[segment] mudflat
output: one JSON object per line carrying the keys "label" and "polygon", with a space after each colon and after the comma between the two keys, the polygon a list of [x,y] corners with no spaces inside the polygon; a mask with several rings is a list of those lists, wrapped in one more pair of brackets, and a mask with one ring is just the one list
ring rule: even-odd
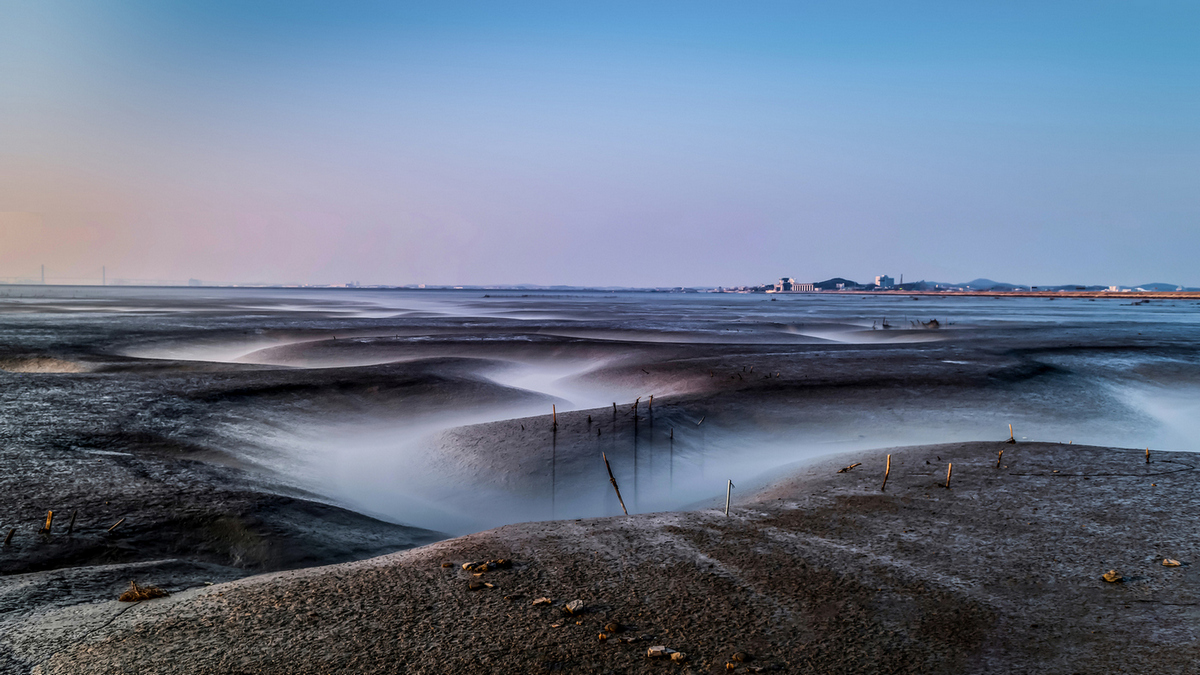
{"label": "mudflat", "polygon": [[[206,587],[174,590],[169,598],[45,609],[6,624],[0,643],[10,666],[40,673],[342,673],[564,672],[599,673],[681,672],[918,673],[1195,673],[1200,635],[1200,493],[1193,454],[1129,450],[1051,443],[972,442],[853,453],[802,466],[794,473],[736,501],[728,516],[719,509],[511,525],[358,562],[261,575]],[[510,567],[474,573],[462,564],[499,559],[513,561]],[[662,645],[685,656],[648,658],[648,648]],[[886,490],[882,486],[887,453],[892,459]],[[572,614],[565,607],[576,599],[584,604]],[[1101,579],[1115,569],[1120,582]]]}

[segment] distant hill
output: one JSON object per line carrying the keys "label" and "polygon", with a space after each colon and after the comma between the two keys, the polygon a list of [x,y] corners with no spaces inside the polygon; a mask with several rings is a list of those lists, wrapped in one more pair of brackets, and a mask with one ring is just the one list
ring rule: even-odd
{"label": "distant hill", "polygon": [[833,278],[828,280],[814,283],[815,288],[822,290],[837,290],[839,284],[844,284],[844,288],[848,289],[857,287],[859,284],[851,280],[840,278]]}
{"label": "distant hill", "polygon": [[978,278],[965,283],[955,285],[965,287],[974,290],[1009,290],[1021,288],[1026,288],[1023,286],[1003,282],[999,282],[984,278]]}
{"label": "distant hill", "polygon": [[1133,286],[1133,288],[1141,288],[1150,291],[1155,291],[1159,292],[1168,291],[1174,291],[1181,287],[1177,284],[1170,284],[1157,282],[1155,283],[1141,284]]}

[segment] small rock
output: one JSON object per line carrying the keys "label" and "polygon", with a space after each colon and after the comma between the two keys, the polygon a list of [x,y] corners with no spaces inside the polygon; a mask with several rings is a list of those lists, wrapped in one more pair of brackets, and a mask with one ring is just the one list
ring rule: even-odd
{"label": "small rock", "polygon": [[1110,583],[1114,583],[1118,582],[1123,581],[1123,577],[1115,570],[1111,570],[1103,575],[1102,574],[1102,579]]}
{"label": "small rock", "polygon": [[473,591],[481,590],[487,586],[482,582],[473,580],[467,583],[468,590]]}
{"label": "small rock", "polygon": [[733,654],[732,659],[738,662],[747,662],[751,661],[753,657],[746,653],[742,652],[738,652]]}
{"label": "small rock", "polygon": [[621,625],[615,622],[610,622],[604,626],[604,630],[608,632],[613,633],[621,632],[622,628]]}
{"label": "small rock", "polygon": [[548,605],[552,604],[552,600],[547,597],[542,597],[534,600],[532,603],[533,606]]}
{"label": "small rock", "polygon": [[583,612],[585,608],[585,603],[581,600],[577,599],[567,603],[565,607],[567,612],[571,614],[578,614]]}
{"label": "small rock", "polygon": [[442,563],[441,567],[445,568],[449,568],[453,566],[453,564],[449,562],[446,562]]}
{"label": "small rock", "polygon": [[599,633],[598,638],[599,641],[604,641],[608,639],[608,636],[604,633]]}
{"label": "small rock", "polygon": [[464,570],[470,570],[478,563],[472,562],[466,562],[468,563],[463,563],[461,567]]}
{"label": "small rock", "polygon": [[659,645],[661,646],[653,646],[648,649],[647,654],[647,658],[656,658],[667,657],[675,651],[669,649],[665,646]]}
{"label": "small rock", "polygon": [[731,662],[727,662],[725,668],[730,671],[734,670],[738,667],[735,663]]}
{"label": "small rock", "polygon": [[1177,567],[1183,564],[1179,561],[1174,559],[1168,558],[1164,558],[1163,563],[1162,561],[1163,566],[1172,567]]}
{"label": "small rock", "polygon": [[681,652],[674,652],[670,655],[671,661],[681,662],[686,660],[686,655]]}
{"label": "small rock", "polygon": [[557,628],[562,627],[563,624],[559,623],[556,623],[551,625],[551,628]]}

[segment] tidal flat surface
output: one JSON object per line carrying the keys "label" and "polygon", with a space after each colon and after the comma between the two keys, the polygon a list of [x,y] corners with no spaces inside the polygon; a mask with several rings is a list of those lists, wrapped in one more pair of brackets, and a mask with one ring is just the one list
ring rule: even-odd
{"label": "tidal flat surface", "polygon": [[[8,474],[0,503],[0,527],[20,530],[5,567],[9,573],[105,562],[137,562],[205,550],[204,562],[258,571],[349,558],[509,523],[619,514],[600,453],[607,454],[630,513],[680,509],[723,497],[728,479],[740,490],[762,483],[781,467],[849,450],[1006,437],[1011,423],[1018,439],[1194,451],[1200,428],[1196,394],[1200,391],[1200,304],[1193,301],[842,295],[781,295],[174,288],[0,287],[0,439]],[[277,520],[314,524],[270,537],[318,540],[329,531],[293,512],[314,503],[342,519],[343,546],[313,558],[278,548],[265,554],[261,526],[247,520],[263,499],[288,512]],[[48,548],[33,535],[48,509],[78,514],[92,531],[123,517],[136,545],[105,540]],[[204,547],[152,545],[157,532],[190,532],[204,524]],[[211,525],[225,510],[241,515],[235,525]]]}

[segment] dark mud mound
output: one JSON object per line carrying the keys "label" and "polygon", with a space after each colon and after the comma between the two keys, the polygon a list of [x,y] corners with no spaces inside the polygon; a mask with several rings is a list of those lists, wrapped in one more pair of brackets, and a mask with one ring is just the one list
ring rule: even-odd
{"label": "dark mud mound", "polygon": [[[49,533],[43,531],[43,522],[6,523],[16,532],[0,558],[0,574],[16,574],[81,566],[122,564],[174,558],[229,567],[247,574],[360,559],[437,540],[440,535],[423,529],[390,524],[328,504],[268,493],[212,488],[199,495],[143,495],[140,499],[116,495],[110,502],[76,502],[70,510],[59,510]],[[66,531],[76,515],[71,532]]]}

